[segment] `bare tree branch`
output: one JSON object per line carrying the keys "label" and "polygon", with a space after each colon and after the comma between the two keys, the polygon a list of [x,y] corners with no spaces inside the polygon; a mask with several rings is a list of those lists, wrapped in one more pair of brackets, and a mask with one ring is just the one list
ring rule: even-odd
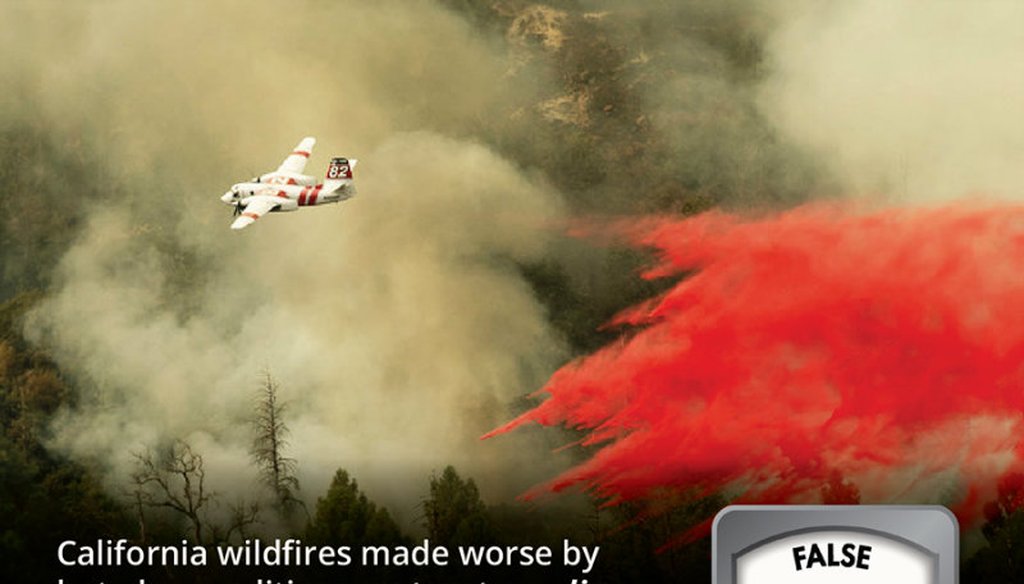
{"label": "bare tree branch", "polygon": [[184,516],[191,526],[195,543],[202,544],[205,523],[203,516],[210,503],[215,499],[215,494],[207,491],[205,485],[205,471],[202,457],[193,451],[190,445],[183,441],[176,439],[162,451],[156,454],[150,450],[132,455],[136,458],[136,469],[131,476],[134,487],[132,494],[137,503],[140,516],[140,524],[144,525],[142,507],[166,508]]}
{"label": "bare tree branch", "polygon": [[297,506],[306,509],[296,495],[300,487],[296,475],[297,461],[284,455],[288,442],[289,431],[283,417],[286,410],[286,404],[280,401],[278,396],[279,386],[268,371],[264,371],[264,378],[256,403],[253,420],[254,438],[250,452],[253,462],[258,468],[261,481],[273,493],[276,504],[283,513],[287,514]]}

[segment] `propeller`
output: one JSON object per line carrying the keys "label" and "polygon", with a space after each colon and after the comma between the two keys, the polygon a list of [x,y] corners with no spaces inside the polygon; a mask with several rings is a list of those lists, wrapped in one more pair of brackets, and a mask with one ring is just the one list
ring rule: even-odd
{"label": "propeller", "polygon": [[241,214],[243,206],[241,203],[241,194],[233,187],[230,191],[226,192],[221,198],[221,201],[234,207],[233,211],[233,215]]}

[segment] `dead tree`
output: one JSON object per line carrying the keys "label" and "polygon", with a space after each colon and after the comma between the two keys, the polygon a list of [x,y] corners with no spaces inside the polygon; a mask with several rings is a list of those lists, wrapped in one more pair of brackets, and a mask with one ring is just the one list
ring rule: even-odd
{"label": "dead tree", "polygon": [[140,525],[144,525],[142,507],[167,508],[183,516],[189,523],[196,544],[203,544],[204,515],[216,495],[206,490],[203,459],[184,441],[175,439],[171,444],[156,455],[151,451],[134,454],[137,467],[131,478],[134,485],[133,495],[137,502],[140,515]]}
{"label": "dead tree", "polygon": [[283,417],[287,405],[279,400],[277,383],[267,370],[258,395],[253,420],[254,437],[250,453],[253,461],[259,471],[260,480],[272,493],[276,504],[285,516],[297,507],[304,507],[296,495],[300,484],[295,474],[297,461],[284,455],[289,431]]}
{"label": "dead tree", "polygon": [[233,537],[237,536],[240,541],[248,537],[248,527],[258,522],[260,508],[257,503],[240,500],[233,504],[229,505],[229,515],[226,529],[216,525],[212,525],[212,543],[216,544],[231,542]]}

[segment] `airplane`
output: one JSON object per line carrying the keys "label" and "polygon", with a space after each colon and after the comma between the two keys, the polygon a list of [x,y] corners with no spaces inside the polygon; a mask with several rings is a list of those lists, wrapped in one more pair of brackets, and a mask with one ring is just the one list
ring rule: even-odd
{"label": "airplane", "polygon": [[352,172],[359,160],[336,157],[331,159],[323,183],[317,184],[316,177],[302,174],[316,141],[314,137],[305,137],[275,171],[257,176],[247,182],[236,183],[220,198],[223,203],[234,206],[234,213],[237,217],[230,226],[232,230],[240,230],[250,225],[268,212],[289,212],[304,207],[335,203],[349,199],[356,194]]}

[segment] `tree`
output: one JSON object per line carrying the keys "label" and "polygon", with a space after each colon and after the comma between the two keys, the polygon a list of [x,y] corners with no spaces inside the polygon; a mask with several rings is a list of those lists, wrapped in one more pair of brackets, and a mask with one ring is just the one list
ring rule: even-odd
{"label": "tree", "polygon": [[140,518],[140,528],[144,533],[145,525],[143,507],[167,508],[183,516],[189,522],[196,545],[203,542],[204,519],[203,515],[215,496],[205,488],[205,471],[202,457],[193,451],[189,444],[177,439],[156,455],[150,451],[134,454],[138,469],[131,475],[135,487],[132,494],[136,502]]}
{"label": "tree", "polygon": [[494,531],[485,505],[480,497],[476,484],[472,479],[464,480],[460,477],[454,467],[449,465],[443,471],[440,476],[434,475],[430,477],[429,496],[423,501],[424,525],[432,542],[441,545],[478,544],[490,544],[495,540]]}
{"label": "tree", "polygon": [[287,405],[278,399],[278,385],[267,370],[256,405],[253,423],[255,433],[250,453],[254,464],[258,467],[261,481],[271,490],[278,508],[286,515],[297,506],[302,506],[302,502],[296,498],[295,494],[299,489],[299,482],[295,474],[297,463],[295,459],[284,456],[289,431],[284,421],[284,413]]}
{"label": "tree", "polygon": [[341,544],[355,546],[366,544],[382,545],[403,543],[403,538],[399,528],[385,508],[378,507],[361,492],[355,479],[351,479],[345,470],[338,469],[326,494],[317,501],[314,518],[308,529],[308,539],[321,544]]}
{"label": "tree", "polygon": [[218,503],[218,495],[206,488],[206,474],[202,456],[194,451],[188,443],[178,438],[164,448],[156,452],[135,453],[136,469],[131,476],[134,486],[129,495],[137,515],[141,543],[148,539],[145,508],[165,508],[184,518],[188,524],[195,544],[216,544],[228,541],[237,533],[244,537],[247,527],[257,522],[259,511],[257,504],[240,500],[229,505],[226,520],[218,524],[208,519],[209,514]]}
{"label": "tree", "polygon": [[980,550],[965,563],[962,577],[964,582],[988,583],[1021,582],[1024,577],[1024,548],[1021,544],[1024,540],[1024,474],[1014,473],[1000,479],[997,490],[997,499],[987,504],[984,509],[986,522],[981,528],[988,545]]}

